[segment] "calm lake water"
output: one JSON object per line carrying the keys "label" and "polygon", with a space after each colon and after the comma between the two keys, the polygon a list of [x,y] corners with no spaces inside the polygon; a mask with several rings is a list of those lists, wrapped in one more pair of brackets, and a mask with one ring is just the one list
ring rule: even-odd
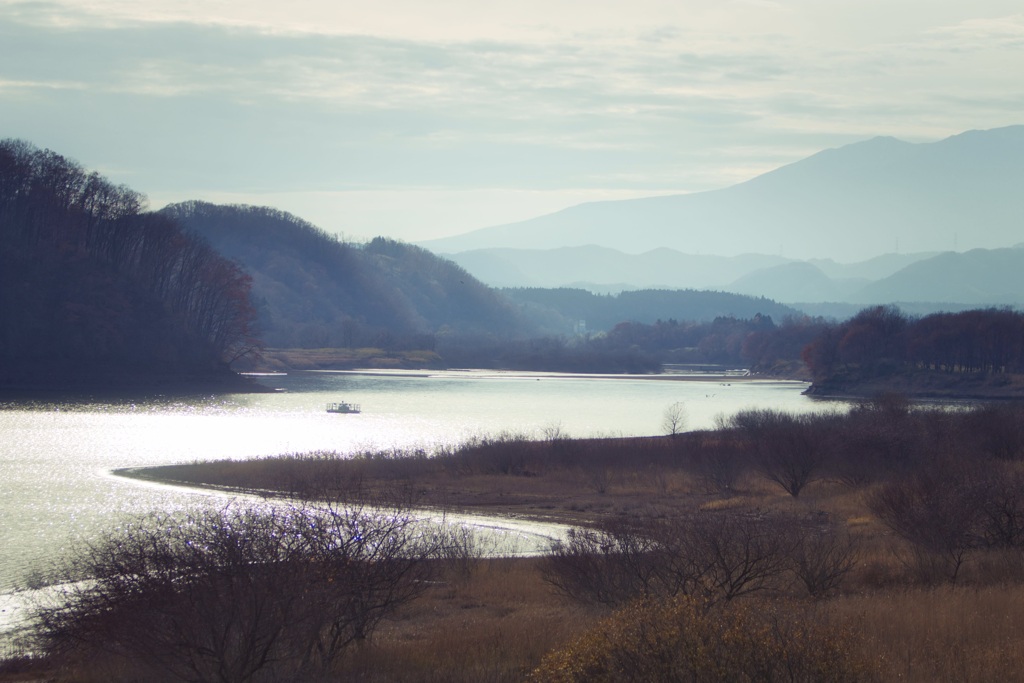
{"label": "calm lake water", "polygon": [[[330,449],[345,452],[363,448],[424,447],[459,443],[475,436],[510,432],[542,437],[553,429],[573,437],[655,435],[664,433],[662,422],[667,406],[680,401],[685,405],[687,429],[711,427],[717,415],[730,415],[746,407],[769,407],[800,412],[821,410],[836,405],[803,397],[803,383],[731,380],[707,381],[472,371],[420,373],[299,373],[259,378],[262,384],[282,391],[276,393],[112,401],[83,399],[0,403],[0,593],[24,585],[27,577],[74,541],[115,525],[122,516],[157,509],[175,509],[220,495],[137,482],[109,474],[115,468]],[[339,400],[361,403],[363,413],[350,415],[327,414],[325,403]],[[543,531],[522,529],[517,532],[543,542]]]}

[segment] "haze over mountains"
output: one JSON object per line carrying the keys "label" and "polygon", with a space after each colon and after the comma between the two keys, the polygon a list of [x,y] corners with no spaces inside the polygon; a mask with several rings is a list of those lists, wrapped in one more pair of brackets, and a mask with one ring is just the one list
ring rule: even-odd
{"label": "haze over mountains", "polygon": [[983,131],[969,131],[935,143],[917,144],[882,137],[822,152],[730,188],[693,194],[585,204],[527,221],[488,228],[421,244],[455,261],[488,284],[499,286],[581,286],[600,293],[641,287],[708,288],[766,297],[789,303],[830,302],[861,304],[920,301],[975,305],[1024,303],[1020,281],[1024,251],[1014,248],[1024,233],[1024,125]]}
{"label": "haze over mountains", "polygon": [[450,253],[494,247],[545,249],[592,244],[635,254],[666,246],[686,253],[731,256],[750,253],[771,254],[797,259],[832,258],[849,262],[866,260],[885,253],[1008,247],[1020,240],[1021,217],[1024,212],[1024,125],[981,131],[966,132],[935,143],[915,144],[882,137],[825,151],[728,188],[706,192],[628,200],[587,203],[522,222],[486,228],[461,235],[421,243],[435,252]]}

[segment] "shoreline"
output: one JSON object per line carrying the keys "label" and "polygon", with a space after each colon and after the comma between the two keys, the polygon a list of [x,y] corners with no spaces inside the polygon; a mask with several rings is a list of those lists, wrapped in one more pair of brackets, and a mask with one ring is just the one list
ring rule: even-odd
{"label": "shoreline", "polygon": [[805,380],[746,373],[742,374],[716,373],[582,373],[547,371],[472,369],[453,368],[441,370],[419,369],[388,369],[367,368],[363,369],[330,369],[296,370],[301,372],[379,377],[409,377],[413,378],[448,377],[491,379],[528,379],[532,380],[555,379],[600,379],[623,380],[674,381],[734,383],[811,384]]}
{"label": "shoreline", "polygon": [[[494,531],[500,534],[514,534],[533,538],[533,548],[524,551],[521,547],[512,547],[512,552],[495,555],[502,557],[536,557],[547,551],[542,546],[563,538],[570,527],[595,520],[582,520],[535,509],[499,512],[482,506],[467,504],[464,500],[461,504],[415,504],[411,506],[411,512],[427,521],[442,519],[459,523],[464,523],[477,529]],[[226,494],[270,500],[284,501],[293,500],[287,493],[278,490],[249,488],[190,481],[152,475],[150,471],[168,467],[183,467],[188,465],[169,465],[171,466],[117,468],[109,471],[110,475],[152,486],[171,486],[209,495]],[[357,498],[352,504],[359,503]]]}
{"label": "shoreline", "polygon": [[[416,464],[418,460],[382,462],[379,471],[371,461],[339,457],[353,472],[340,480],[339,500],[372,504],[400,490],[413,495],[408,507],[430,513],[466,515],[500,521],[562,526],[588,526],[606,518],[653,505],[667,509],[688,507],[709,497],[691,492],[681,495],[665,482],[646,481],[648,471],[629,473],[629,467],[611,467],[595,462],[592,467],[565,468],[556,464],[550,472],[535,471],[532,467],[508,472],[455,472],[428,464],[425,468]],[[119,468],[110,474],[151,484],[191,488],[212,493],[232,493],[274,499],[291,499],[290,493],[281,488],[245,486],[245,474],[290,458],[270,456],[256,459],[183,463],[146,467]],[[673,436],[571,438],[554,443],[543,440],[523,441],[519,450],[569,453],[594,449],[616,456],[637,449],[683,449],[688,441],[701,439],[700,431]],[[281,465],[296,473],[316,464],[311,461]]]}
{"label": "shoreline", "polygon": [[1015,401],[1024,400],[1024,376],[1014,375],[981,376],[977,377],[951,376],[942,374],[897,376],[859,381],[812,382],[804,394],[812,398],[866,400],[885,395],[903,396],[911,400],[934,401]]}
{"label": "shoreline", "polygon": [[[499,522],[537,524],[566,527],[594,521],[568,515],[554,515],[544,502],[536,506],[524,505],[524,509],[514,510],[520,504],[510,501],[504,502],[505,512],[497,512],[494,505],[463,500],[459,502],[440,502],[416,504],[412,508],[434,515],[448,515],[469,516]],[[181,463],[183,464],[118,468],[108,471],[109,475],[155,486],[169,486],[209,495],[226,494],[270,500],[292,500],[289,494],[283,491],[271,489],[262,489],[186,480],[152,474],[154,470],[201,467],[203,463]]]}
{"label": "shoreline", "polygon": [[210,377],[185,377],[174,375],[140,376],[108,378],[93,382],[85,381],[81,378],[65,381],[0,383],[0,400],[35,399],[74,397],[85,399],[96,398],[130,398],[156,396],[179,396],[275,393],[275,389],[259,384],[258,378],[241,373],[233,373],[229,376],[221,375]]}

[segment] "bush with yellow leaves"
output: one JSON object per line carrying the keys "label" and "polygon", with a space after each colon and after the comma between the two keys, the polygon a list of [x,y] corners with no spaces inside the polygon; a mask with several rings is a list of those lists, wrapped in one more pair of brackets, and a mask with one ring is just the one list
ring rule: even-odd
{"label": "bush with yellow leaves", "polygon": [[682,596],[663,601],[640,600],[620,610],[564,648],[550,653],[532,674],[530,681],[550,683],[608,683],[628,681],[708,683],[746,681],[799,683],[825,681],[844,683],[875,680],[870,667],[854,655],[851,634],[831,627],[814,613],[794,604],[783,610],[778,605],[755,601],[743,601],[711,606],[689,597]]}

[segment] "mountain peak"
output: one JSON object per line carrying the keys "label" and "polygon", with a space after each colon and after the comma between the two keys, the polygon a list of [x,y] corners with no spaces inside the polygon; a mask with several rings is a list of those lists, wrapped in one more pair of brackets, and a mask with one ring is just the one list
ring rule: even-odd
{"label": "mountain peak", "polygon": [[740,184],[710,192],[583,204],[530,220],[474,231],[463,235],[422,243],[433,250],[455,253],[474,248],[510,247],[539,249],[593,244],[635,254],[665,246],[684,252],[728,256],[756,252],[798,259],[831,258],[846,262],[865,260],[884,253],[1003,247],[1019,241],[1020,217],[1024,212],[1024,124],[985,131],[970,131],[933,143],[911,143],[885,135],[823,151]]}

